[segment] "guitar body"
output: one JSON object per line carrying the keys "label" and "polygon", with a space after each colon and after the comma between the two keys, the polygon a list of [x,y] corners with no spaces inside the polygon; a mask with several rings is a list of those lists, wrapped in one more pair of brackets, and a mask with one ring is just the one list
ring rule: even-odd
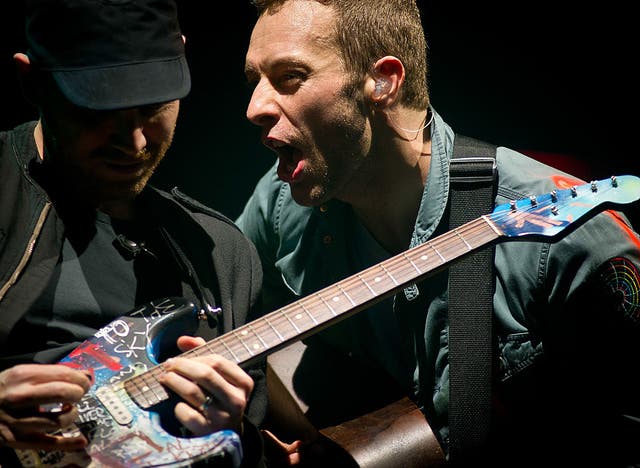
{"label": "guitar body", "polygon": [[[239,466],[242,454],[239,437],[234,431],[221,431],[202,437],[180,437],[169,433],[161,425],[160,413],[155,411],[158,405],[170,397],[162,386],[153,379],[153,368],[161,369],[156,360],[164,343],[175,342],[175,337],[198,324],[195,306],[184,299],[168,298],[142,307],[110,323],[64,358],[61,363],[74,368],[86,370],[93,374],[94,383],[89,391],[78,404],[79,416],[74,426],[64,432],[82,431],[91,441],[85,450],[74,452],[48,452],[29,450],[15,450],[22,467],[107,467],[111,468],[172,467],[186,466],[198,460],[211,457],[221,460],[216,466]],[[132,378],[151,371],[150,379],[137,380]]]}

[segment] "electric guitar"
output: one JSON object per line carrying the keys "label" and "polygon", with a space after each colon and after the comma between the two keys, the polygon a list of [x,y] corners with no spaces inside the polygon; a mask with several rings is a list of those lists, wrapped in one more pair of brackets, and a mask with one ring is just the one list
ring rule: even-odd
{"label": "electric guitar", "polygon": [[[112,468],[181,467],[206,458],[219,457],[221,465],[238,466],[243,456],[239,436],[231,431],[220,431],[203,437],[181,437],[169,433],[161,425],[157,406],[170,397],[158,380],[164,371],[158,360],[161,344],[191,328],[197,319],[197,307],[181,298],[166,298],[146,305],[108,324],[60,362],[72,367],[89,370],[94,374],[94,384],[78,405],[79,417],[68,433],[83,432],[91,442],[86,449],[76,452],[44,452],[32,450],[15,450],[23,467],[107,467]],[[493,212],[470,222],[257,319],[183,354],[192,357],[216,352],[244,367],[352,315],[482,247],[509,240],[556,237],[606,207],[632,203],[640,198],[640,177],[624,175],[589,183],[497,206]]]}

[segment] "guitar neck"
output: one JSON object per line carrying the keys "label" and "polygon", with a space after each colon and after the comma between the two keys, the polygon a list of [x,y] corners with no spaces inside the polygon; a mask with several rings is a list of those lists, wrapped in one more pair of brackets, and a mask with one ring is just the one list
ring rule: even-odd
{"label": "guitar neck", "polygon": [[498,239],[501,233],[487,217],[481,217],[423,244],[417,246],[336,283],[223,335],[192,351],[195,355],[216,353],[243,365],[249,364],[298,340],[302,339],[377,303],[395,292],[448,265],[454,261]]}
{"label": "guitar neck", "polygon": [[[196,356],[216,353],[241,365],[249,365],[272,353],[369,307],[405,287],[445,267],[478,249],[499,241],[529,237],[551,237],[567,231],[565,228],[578,226],[578,222],[607,206],[616,206],[637,201],[640,197],[640,177],[626,175],[589,183],[515,201],[496,207],[493,213],[478,218],[422,244],[410,249],[242,326],[184,354],[184,356]],[[163,371],[162,366],[157,366],[149,371],[128,381],[126,387],[136,400],[142,403],[149,389],[153,391],[153,398],[157,399],[156,393],[162,390],[157,378]]]}
{"label": "guitar neck", "polygon": [[[218,354],[240,365],[250,365],[262,358],[294,342],[309,336],[382,300],[398,290],[448,265],[452,262],[498,239],[501,233],[487,217],[481,217],[458,228],[373,266],[306,297],[239,327],[216,338],[199,347],[183,353],[184,357],[202,356],[213,353]],[[159,365],[129,379],[123,384],[131,398],[142,408],[148,408],[170,397],[159,381],[159,377],[166,371]]]}

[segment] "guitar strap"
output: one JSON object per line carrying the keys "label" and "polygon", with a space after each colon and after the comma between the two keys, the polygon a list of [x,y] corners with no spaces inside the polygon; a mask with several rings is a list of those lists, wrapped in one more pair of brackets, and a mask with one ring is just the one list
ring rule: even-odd
{"label": "guitar strap", "polygon": [[[492,346],[492,326],[494,281],[493,262],[495,247],[490,247],[476,252],[453,264],[449,273],[449,371],[450,375],[449,420],[450,433],[449,448],[449,459],[454,464],[466,465],[469,461],[478,460],[489,439],[491,408]],[[450,230],[491,212],[493,208],[497,184],[496,147],[485,142],[455,134],[453,156],[450,162]]]}

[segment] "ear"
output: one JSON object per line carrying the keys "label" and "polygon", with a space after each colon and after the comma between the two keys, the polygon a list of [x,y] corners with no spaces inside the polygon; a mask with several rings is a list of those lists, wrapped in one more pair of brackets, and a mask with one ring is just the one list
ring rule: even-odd
{"label": "ear", "polygon": [[29,57],[23,53],[16,53],[13,57],[16,68],[18,72],[19,78],[25,98],[33,104],[37,104],[38,99],[37,98],[38,93],[37,92],[34,68],[30,61]]}
{"label": "ear", "polygon": [[13,57],[14,61],[16,64],[18,71],[21,75],[27,73],[31,70],[31,65],[29,57],[23,53],[16,53]]}
{"label": "ear", "polygon": [[365,85],[365,93],[376,107],[388,107],[395,103],[399,95],[399,91],[404,81],[405,73],[404,67],[401,61],[397,58],[393,56],[385,56],[377,61],[374,65],[372,72]]}

